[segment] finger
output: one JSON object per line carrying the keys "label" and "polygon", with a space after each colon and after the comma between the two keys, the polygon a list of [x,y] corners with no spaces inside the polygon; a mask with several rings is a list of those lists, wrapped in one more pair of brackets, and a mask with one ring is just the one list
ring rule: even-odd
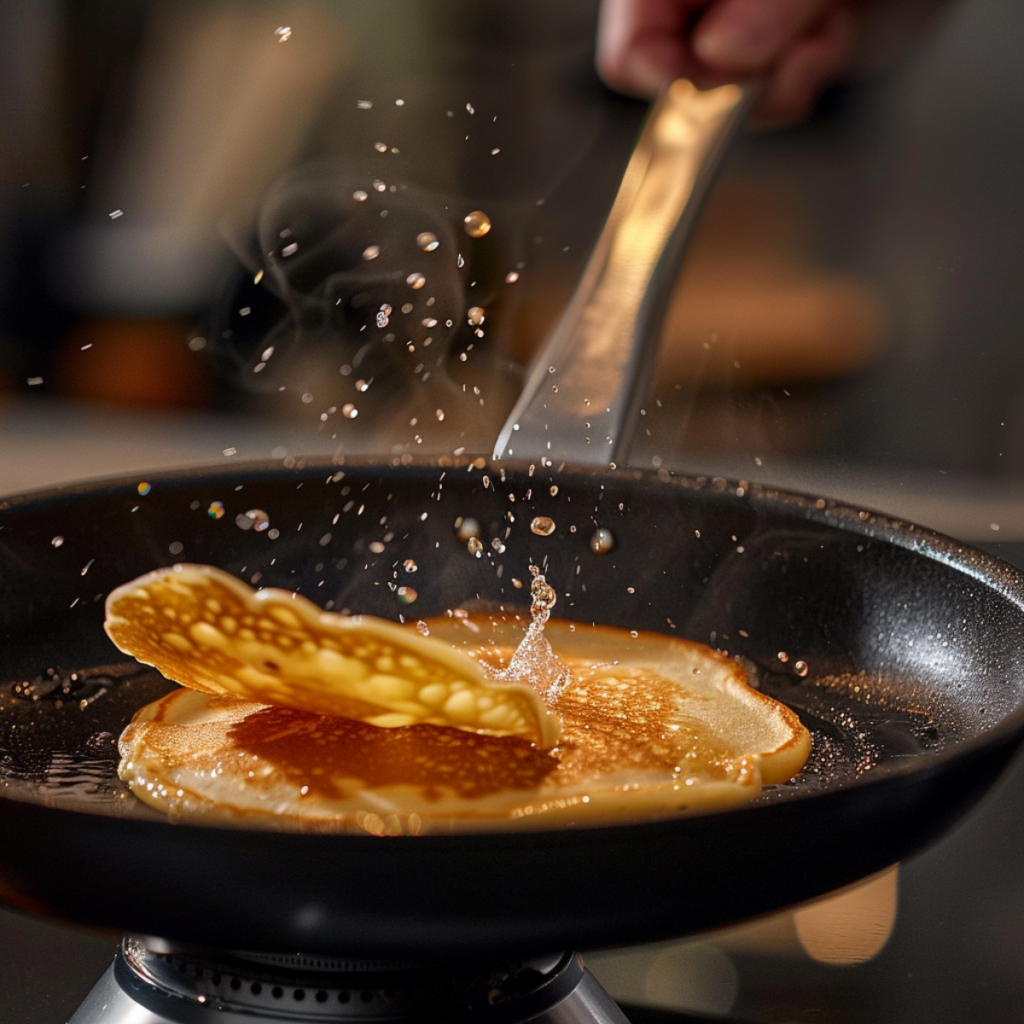
{"label": "finger", "polygon": [[596,62],[599,74],[612,87],[634,95],[652,96],[667,82],[679,77],[698,77],[701,69],[693,56],[689,39],[690,24],[697,12],[706,7],[710,0],[603,0],[598,30]]}
{"label": "finger", "polygon": [[777,62],[785,50],[822,19],[828,11],[836,6],[836,0],[718,0],[706,12],[694,29],[691,43],[694,53],[699,60],[714,68],[750,73],[763,71]]}
{"label": "finger", "polygon": [[854,50],[855,34],[853,17],[847,8],[835,8],[828,14],[814,33],[791,46],[767,78],[755,117],[757,127],[777,127],[803,119],[810,114],[822,91],[850,61]]}

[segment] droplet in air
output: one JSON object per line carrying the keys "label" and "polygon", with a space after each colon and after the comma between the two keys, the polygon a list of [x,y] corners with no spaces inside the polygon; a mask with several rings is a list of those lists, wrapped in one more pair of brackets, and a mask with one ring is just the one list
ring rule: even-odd
{"label": "droplet in air", "polygon": [[510,284],[515,283],[519,280],[520,275],[516,271],[512,271],[507,274],[505,278],[506,283]]}
{"label": "droplet in air", "polygon": [[378,142],[374,144],[375,150],[381,153],[387,152],[388,146],[382,142]]}
{"label": "droplet in air", "polygon": [[424,251],[435,251],[439,246],[439,241],[436,235],[431,232],[423,232],[417,235],[416,241],[418,246]]}
{"label": "droplet in air", "polygon": [[400,602],[407,605],[415,602],[418,597],[418,593],[413,587],[402,585],[397,588],[396,593]]}
{"label": "droplet in air", "polygon": [[408,286],[415,290],[422,289],[426,283],[426,279],[423,274],[416,272],[407,275],[406,282]]}
{"label": "droplet in air", "polygon": [[347,403],[343,405],[341,410],[344,417],[350,419],[354,419],[358,417],[358,409],[351,403]]}
{"label": "droplet in air", "polygon": [[137,489],[137,493],[141,496],[145,496],[149,494],[152,488],[150,483],[143,481],[138,484]]}
{"label": "droplet in air", "polygon": [[455,525],[456,535],[460,541],[466,541],[472,538],[478,538],[481,531],[480,523],[475,518],[469,517],[464,517],[457,520]]}
{"label": "droplet in air", "polygon": [[615,540],[614,536],[611,531],[605,528],[599,528],[594,533],[589,542],[591,550],[596,554],[605,554],[609,552],[614,548]]}
{"label": "droplet in air", "polygon": [[278,39],[278,41],[282,43],[291,38],[292,30],[290,26],[281,26],[275,29],[275,35]]}
{"label": "droplet in air", "polygon": [[264,276],[264,270],[260,269],[255,275],[253,281],[254,279],[254,284],[259,284]]}
{"label": "droplet in air", "polygon": [[793,666],[793,670],[796,675],[802,678],[808,676],[809,668],[808,663],[802,660],[797,660]]}
{"label": "droplet in air", "polygon": [[368,100],[358,100],[357,103],[357,108],[365,110],[371,109],[373,105],[372,101]]}
{"label": "droplet in air", "polygon": [[53,547],[58,548],[62,546],[64,542],[64,537],[59,535],[52,537],[51,543]]}
{"label": "droplet in air", "polygon": [[362,258],[367,261],[375,259],[379,256],[381,250],[379,245],[370,245],[363,250]]}
{"label": "droplet in air", "polygon": [[382,310],[377,312],[375,319],[376,326],[379,328],[383,328],[389,325],[389,316]]}
{"label": "droplet in air", "polygon": [[483,323],[485,319],[485,308],[478,306],[472,306],[467,312],[467,319],[469,324],[473,326],[477,326]]}
{"label": "droplet in air", "polygon": [[427,622],[421,619],[416,624],[416,628],[419,633],[424,636],[430,636],[430,630]]}
{"label": "droplet in air", "polygon": [[479,210],[471,212],[464,217],[464,229],[467,235],[473,238],[479,238],[484,236],[491,230],[492,224],[490,219],[486,213]]}
{"label": "droplet in air", "polygon": [[780,651],[777,655],[777,659],[784,664],[788,663],[789,659],[788,653],[784,651]]}
{"label": "droplet in air", "polygon": [[379,192],[384,192],[388,189],[386,183],[378,179],[372,183],[372,187]]}
{"label": "droplet in air", "polygon": [[363,190],[356,190],[353,194],[352,198],[358,202],[365,202],[368,198],[368,193]]}
{"label": "droplet in air", "polygon": [[415,573],[418,569],[418,565],[412,558],[404,560],[403,565],[403,569],[408,573]]}
{"label": "droplet in air", "polygon": [[480,557],[484,548],[483,543],[476,537],[470,537],[466,544],[467,549],[472,556]]}
{"label": "droplet in air", "polygon": [[555,496],[559,493],[559,489],[558,485],[550,485],[549,492],[551,496]]}
{"label": "droplet in air", "polygon": [[223,502],[219,501],[213,501],[208,508],[207,512],[210,517],[214,519],[219,519],[223,517],[225,513],[225,506]]}
{"label": "droplet in air", "polygon": [[241,529],[246,530],[255,530],[260,533],[267,530],[269,526],[269,517],[267,513],[260,509],[252,509],[237,516],[235,521],[237,526]]}
{"label": "droplet in air", "polygon": [[555,522],[549,517],[544,516],[540,516],[533,519],[530,527],[532,532],[540,536],[549,536],[555,532],[556,528]]}

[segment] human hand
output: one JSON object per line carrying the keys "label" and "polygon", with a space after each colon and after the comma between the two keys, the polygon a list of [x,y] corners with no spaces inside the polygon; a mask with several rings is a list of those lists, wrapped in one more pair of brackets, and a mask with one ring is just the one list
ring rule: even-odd
{"label": "human hand", "polygon": [[904,9],[900,27],[906,29],[907,8],[918,14],[937,5],[935,0],[878,0],[873,4],[866,0],[602,0],[596,64],[604,80],[614,88],[634,95],[651,96],[667,82],[683,76],[704,87],[745,79],[758,79],[763,86],[755,118],[763,124],[775,125],[799,120],[809,114],[825,86],[849,68],[870,20],[893,22],[892,10]]}

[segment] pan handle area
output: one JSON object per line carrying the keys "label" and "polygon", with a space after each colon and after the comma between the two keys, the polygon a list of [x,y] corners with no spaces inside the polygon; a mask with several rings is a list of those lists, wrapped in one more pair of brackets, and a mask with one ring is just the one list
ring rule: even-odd
{"label": "pan handle area", "polygon": [[755,87],[730,84],[703,91],[682,78],[672,83],[655,103],[631,157],[608,218],[572,299],[535,359],[522,392],[497,439],[493,458],[543,459],[544,464],[603,466],[624,460],[649,383],[664,313],[704,196],[730,140],[755,97]]}

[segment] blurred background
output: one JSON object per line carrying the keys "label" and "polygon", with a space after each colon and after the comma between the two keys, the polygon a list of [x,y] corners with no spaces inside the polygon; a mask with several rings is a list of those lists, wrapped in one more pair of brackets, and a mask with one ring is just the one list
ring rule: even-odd
{"label": "blurred background", "polygon": [[[515,396],[525,363],[565,304],[609,205],[647,107],[608,91],[592,72],[596,0],[344,0],[0,0],[0,495],[86,478],[242,458],[299,459],[308,454],[487,452]],[[1010,0],[965,0],[949,4],[896,67],[831,90],[807,125],[740,141],[710,199],[672,302],[635,464],[737,476],[840,497],[925,524],[1024,561],[1024,288],[1020,287],[1024,165],[1024,8]],[[929,853],[850,896],[699,941],[593,955],[594,969],[613,993],[656,1020],[689,1012],[765,1021],[1010,1020],[1020,1015],[1024,885],[1018,866],[1024,782],[1019,773],[965,828]],[[0,1019],[62,1022],[111,958],[114,940],[75,932],[0,911]]]}

